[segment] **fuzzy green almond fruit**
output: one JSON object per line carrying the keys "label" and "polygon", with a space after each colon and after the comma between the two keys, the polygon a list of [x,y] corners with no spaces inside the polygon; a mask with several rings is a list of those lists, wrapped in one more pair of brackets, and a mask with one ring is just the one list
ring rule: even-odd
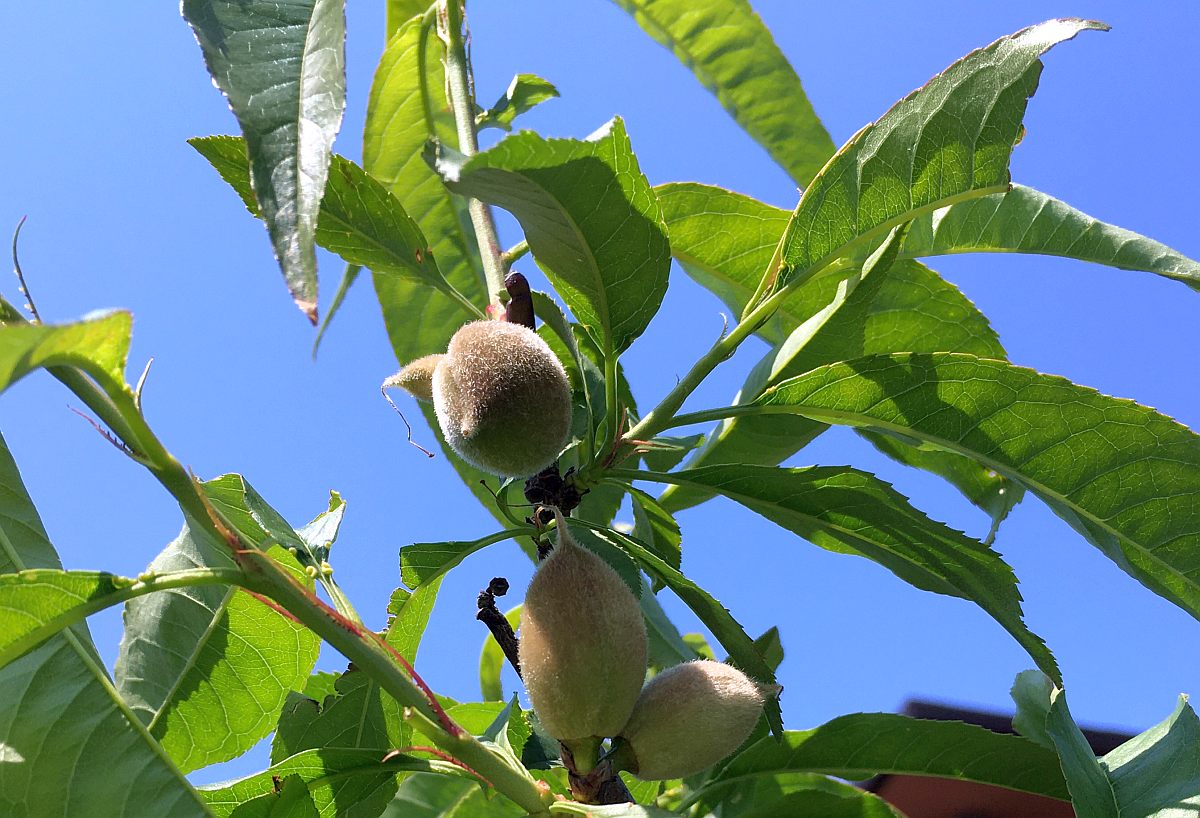
{"label": "fuzzy green almond fruit", "polygon": [[435,369],[445,356],[441,354],[431,354],[418,359],[406,365],[394,376],[384,383],[386,387],[397,386],[402,388],[414,397],[424,402],[433,402],[433,377]]}
{"label": "fuzzy green almond fruit", "polygon": [[598,556],[573,541],[559,515],[558,544],[538,568],[528,588],[522,610],[519,649],[522,676],[534,710],[547,733],[569,745],[598,747],[600,737],[614,736],[627,723],[644,681],[647,665],[647,637],[639,603],[620,576]]}
{"label": "fuzzy green almond fruit", "polygon": [[763,689],[740,670],[728,664],[707,660],[698,660],[674,666],[657,675],[643,689],[628,722],[620,732],[613,760],[622,768],[644,780],[667,780],[690,776],[710,767],[731,754],[748,738],[759,718],[765,699]]}
{"label": "fuzzy green almond fruit", "polygon": [[447,443],[467,462],[485,471],[504,477],[528,477],[553,464],[569,440],[572,409],[570,387],[566,372],[547,344],[533,331],[518,324],[485,320],[465,324],[451,339],[446,353],[437,364],[432,375],[432,396],[437,419]]}

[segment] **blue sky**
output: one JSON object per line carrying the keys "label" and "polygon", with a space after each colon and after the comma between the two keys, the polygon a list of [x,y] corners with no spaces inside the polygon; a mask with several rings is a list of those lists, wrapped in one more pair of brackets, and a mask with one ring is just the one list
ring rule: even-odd
{"label": "blue sky", "polygon": [[[371,623],[381,625],[388,593],[398,584],[397,549],[408,542],[476,538],[495,529],[442,459],[428,461],[404,442],[402,425],[378,395],[378,383],[396,369],[369,286],[355,288],[314,363],[309,354],[314,332],[291,305],[264,232],[184,139],[237,128],[174,4],[97,4],[74,1],[0,6],[0,75],[6,77],[0,155],[9,156],[0,190],[0,229],[28,214],[21,258],[44,318],[65,322],[98,307],[128,307],[136,314],[131,379],[154,356],[145,402],[148,419],[175,454],[204,478],[237,470],[297,526],[321,511],[332,487],[351,503],[333,561],[343,585]],[[755,4],[798,72],[819,114],[839,144],[900,97],[970,50],[1048,16],[1095,16],[1114,25],[1110,34],[1086,33],[1052,51],[1012,164],[1014,179],[1049,192],[1099,218],[1145,233],[1193,257],[1199,256],[1196,140],[1200,61],[1194,40],[1200,6],[1180,2],[811,4],[761,0]],[[727,501],[682,512],[685,568],[755,634],[778,623],[788,657],[781,671],[787,726],[802,729],[844,712],[895,709],[909,695],[1004,710],[1013,675],[1032,664],[999,626],[967,603],[914,590],[871,562],[821,551]],[[548,135],[582,137],[616,114],[623,115],[643,169],[653,183],[690,180],[722,185],[790,209],[796,189],[671,54],[645,37],[626,14],[605,1],[490,3],[474,0],[469,7],[480,101],[490,104],[519,70],[547,77],[563,94],[525,117],[522,124]],[[1014,361],[1146,404],[1200,429],[1200,394],[1193,355],[1200,332],[1200,296],[1167,280],[1065,260],[1023,256],[962,256],[933,263],[989,316]],[[995,544],[1021,577],[1027,621],[1052,646],[1063,668],[1073,711],[1082,723],[1141,730],[1169,713],[1179,692],[1200,692],[1199,623],[1126,576],[1035,500],[1026,500],[1003,527]],[[180,518],[168,495],[67,409],[73,400],[55,381],[37,374],[0,398],[0,424],[66,566],[136,574],[178,531]],[[470,558],[446,580],[417,667],[436,690],[464,700],[478,695],[476,660],[485,631],[473,618],[475,593],[495,574],[507,575],[518,595],[532,569],[511,543]],[[675,270],[662,313],[627,355],[626,370],[642,406],[652,405],[720,333],[722,305]],[[881,474],[933,516],[982,537],[987,520],[938,480],[885,461],[851,434],[835,430],[804,451],[794,463],[852,464]],[[367,89],[382,43],[383,3],[350,0],[349,105],[337,150],[357,158]],[[764,347],[752,341],[695,395],[693,409],[728,402]],[[119,611],[90,620],[102,653],[111,663],[119,640]],[[322,255],[322,307],[331,298],[342,265]],[[210,780],[255,768],[262,752],[195,778]],[[682,607],[664,599],[685,631],[697,625]],[[344,662],[327,650],[320,666],[335,669]],[[15,299],[15,281],[0,279],[5,294]],[[502,231],[514,241],[513,221],[502,217]]]}

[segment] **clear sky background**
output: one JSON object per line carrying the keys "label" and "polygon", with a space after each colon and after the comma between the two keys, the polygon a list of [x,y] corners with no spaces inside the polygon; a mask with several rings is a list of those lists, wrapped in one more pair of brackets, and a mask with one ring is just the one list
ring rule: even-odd
{"label": "clear sky background", "polygon": [[[237,470],[298,527],[324,508],[329,488],[340,490],[350,505],[333,558],[338,577],[370,624],[382,626],[386,601],[398,581],[397,549],[409,542],[476,538],[496,529],[442,458],[430,462],[405,443],[403,426],[379,396],[378,383],[396,369],[367,280],[353,290],[314,363],[310,355],[314,332],[290,302],[264,231],[184,139],[237,128],[175,3],[93,3],[1,3],[0,233],[28,214],[20,256],[44,319],[64,322],[101,307],[130,307],[136,316],[130,379],[155,357],[144,400],[149,421],[180,460],[205,478]],[[1139,231],[1198,258],[1199,4],[1191,2],[1002,2],[807,3],[757,0],[757,8],[802,79],[812,102],[838,143],[961,55],[1049,16],[1089,15],[1113,24],[1111,34],[1087,33],[1052,50],[1012,165],[1015,180],[1044,190],[1100,218]],[[722,601],[753,635],[778,623],[787,655],[780,676],[786,725],[800,730],[846,712],[894,710],[909,696],[1006,711],[1012,677],[1033,664],[997,623],[968,603],[915,590],[867,560],[824,552],[727,501],[683,512],[684,570]],[[796,188],[673,56],[646,37],[623,11],[603,0],[470,2],[479,101],[490,105],[516,72],[537,72],[563,93],[520,123],[550,136],[584,137],[615,114],[623,115],[643,169],[653,184],[691,179],[729,187],[785,208],[795,206]],[[990,317],[1013,361],[1138,401],[1200,429],[1200,390],[1194,355],[1200,335],[1200,296],[1174,281],[1065,260],[1027,256],[962,256],[932,262]],[[1200,693],[1200,623],[1129,578],[1032,498],[1015,510],[995,541],[1022,581],[1027,623],[1049,643],[1062,665],[1073,712],[1083,724],[1142,730],[1169,714],[1179,692]],[[0,397],[0,425],[66,566],[137,574],[178,531],[181,519],[169,496],[69,410],[70,393],[40,372]],[[477,656],[486,631],[474,618],[475,595],[494,574],[509,577],[515,605],[533,568],[510,542],[470,558],[446,580],[416,667],[437,691],[464,700],[478,697]],[[661,314],[626,356],[625,368],[642,407],[652,406],[718,335],[723,306],[676,269]],[[932,516],[982,537],[988,520],[937,479],[894,464],[844,430],[833,430],[798,456],[793,464],[854,464],[890,480]],[[383,2],[350,0],[349,100],[337,151],[358,158],[367,89],[383,42]],[[696,394],[690,409],[727,403],[765,347],[754,339]],[[102,654],[112,664],[120,637],[120,613],[111,610],[89,620]],[[257,769],[267,757],[261,748],[242,760],[193,775],[207,782]],[[327,309],[343,265],[322,254],[322,309]],[[695,619],[664,590],[660,596],[683,630],[697,630]],[[326,649],[319,666],[338,670],[345,661]],[[0,278],[0,288],[15,301],[15,280]],[[529,259],[518,268],[540,279]]]}

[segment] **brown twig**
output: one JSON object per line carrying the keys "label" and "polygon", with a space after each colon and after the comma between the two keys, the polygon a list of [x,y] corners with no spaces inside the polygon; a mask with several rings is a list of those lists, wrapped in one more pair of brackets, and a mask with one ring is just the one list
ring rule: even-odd
{"label": "brown twig", "polygon": [[506,578],[494,577],[486,588],[479,593],[477,600],[478,612],[476,618],[486,625],[507,659],[520,678],[522,673],[519,656],[519,642],[507,619],[495,606],[495,597],[505,595],[510,587]]}

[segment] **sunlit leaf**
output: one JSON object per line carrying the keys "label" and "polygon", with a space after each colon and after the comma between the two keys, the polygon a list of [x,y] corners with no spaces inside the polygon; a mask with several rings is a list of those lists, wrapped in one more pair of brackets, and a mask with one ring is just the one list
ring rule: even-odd
{"label": "sunlit leaf", "polygon": [[[388,14],[389,38],[373,79],[368,99],[363,138],[363,165],[415,218],[447,280],[472,303],[482,309],[488,300],[475,238],[465,217],[465,203],[446,189],[439,178],[425,163],[421,155],[428,139],[434,136],[452,145],[457,144],[453,119],[446,99],[442,44],[433,31],[433,16],[423,14],[429,4],[390,0]],[[444,352],[448,340],[466,318],[460,306],[447,293],[415,281],[397,279],[377,272],[373,277],[389,340],[400,365],[426,354]]]}
{"label": "sunlit leaf", "polygon": [[725,793],[720,805],[721,815],[731,818],[906,818],[903,814],[878,796],[841,781],[820,774],[788,772],[754,778],[741,782],[739,786]]}
{"label": "sunlit leaf", "polygon": [[852,780],[863,780],[879,774],[934,776],[981,783],[1064,800],[1069,796],[1054,753],[1019,736],[995,733],[981,727],[953,721],[921,720],[885,712],[844,715],[809,731],[786,731],[779,740],[766,738],[749,747],[723,767],[690,800],[715,804],[730,788],[741,788],[760,780],[773,781],[799,773],[821,773]]}
{"label": "sunlit leaf", "polygon": [[533,74],[518,74],[513,79],[502,97],[488,109],[479,113],[476,117],[476,127],[481,130],[490,127],[510,131],[516,117],[545,101],[558,97],[559,93],[553,84]]}
{"label": "sunlit leaf", "polygon": [[401,580],[411,589],[416,589],[442,575],[471,554],[489,545],[529,533],[524,529],[510,529],[472,541],[453,541],[434,543],[417,543],[402,547],[400,551]]}
{"label": "sunlit leaf", "polygon": [[671,515],[651,496],[635,488],[630,488],[635,526],[634,535],[654,548],[656,554],[676,570],[680,568],[682,556],[681,551],[682,537],[680,527]]}
{"label": "sunlit leaf", "polygon": [[[315,235],[316,242],[353,265],[369,267],[377,276],[394,276],[440,291],[455,303],[459,312],[459,322],[483,316],[460,296],[443,275],[421,229],[386,187],[353,162],[335,154],[329,167],[326,194],[321,204]],[[236,137],[212,136],[192,138],[189,143],[210,162],[226,182],[238,192],[252,214],[259,215],[250,191],[244,141]]]}
{"label": "sunlit leaf", "polygon": [[804,272],[821,268],[850,249],[872,247],[891,227],[938,208],[1009,189],[1009,157],[1020,136],[1027,102],[1036,90],[1042,66],[1039,57],[1053,46],[1087,29],[1106,30],[1105,24],[1078,19],[1060,19],[1027,28],[964,57],[893,106],[883,117],[859,131],[837,154],[806,189],[784,235],[779,273],[781,284]]}
{"label": "sunlit leaf", "polygon": [[0,326],[0,389],[4,389],[35,369],[59,366],[77,367],[92,372],[99,373],[117,383],[123,383],[132,325],[132,315],[122,310],[84,318],[79,322],[61,325],[13,324]]}
{"label": "sunlit leaf", "polygon": [[799,79],[769,32],[746,0],[711,0],[702,4],[683,0],[617,0],[649,35],[672,51],[716,97],[738,124],[763,146],[800,186],[806,186],[834,152],[834,143],[813,110]]}
{"label": "sunlit leaf", "polygon": [[[199,818],[211,814],[183,776],[117,694],[92,643],[86,625],[81,621],[0,670],[0,732],[5,762],[0,764],[0,814],[21,815],[33,804],[47,814],[67,815],[82,811],[96,818],[141,818],[149,813],[170,818]],[[5,442],[0,437],[0,574],[27,570],[57,570],[62,568]],[[55,724],[53,742],[47,742],[47,724]]]}
{"label": "sunlit leaf", "polygon": [[1136,233],[1098,220],[1044,193],[1022,185],[1013,185],[1011,190],[943,208],[923,215],[911,223],[902,252],[908,258],[972,252],[1031,253],[1067,257],[1129,270],[1150,272],[1182,282],[1200,291],[1200,264],[1159,242]]}
{"label": "sunlit leaf", "polygon": [[[125,629],[114,673],[117,689],[183,771],[189,771],[236,757],[249,749],[273,730],[289,692],[303,686],[317,659],[320,641],[312,632],[242,589],[225,586],[181,587],[128,602],[124,614]],[[214,541],[198,527],[187,525],[178,538],[156,557],[147,570],[155,574],[232,565],[226,543]]]}
{"label": "sunlit leaf", "polygon": [[640,170],[621,119],[614,119],[586,140],[546,139],[530,131],[510,135],[492,148],[467,159],[439,144],[430,158],[451,190],[503,207],[520,221],[533,255],[579,322],[587,327],[606,357],[616,356],[643,332],[658,308],[666,290],[670,256],[661,209],[653,191]]}
{"label": "sunlit leaf", "polygon": [[225,94],[246,138],[255,197],[264,216],[278,260],[294,300],[315,325],[317,318],[317,282],[315,248],[318,209],[323,195],[334,138],[340,126],[345,104],[345,4],[336,0],[293,0],[284,3],[267,0],[182,0],[182,11],[202,47],[209,72],[218,88]]}
{"label": "sunlit leaf", "polygon": [[1064,692],[1035,670],[1018,674],[1012,692],[1019,710],[1013,724],[1051,747],[1058,755],[1077,817],[1082,818],[1121,818],[1128,815],[1149,818],[1178,818],[1200,811],[1200,720],[1187,702],[1187,696],[1181,696],[1174,712],[1164,721],[1128,741],[1097,760],[1087,740],[1069,712]]}
{"label": "sunlit leaf", "polygon": [[1001,557],[982,543],[926,516],[886,483],[869,474],[846,467],[779,468],[753,465],[726,464],[685,470],[668,474],[642,472],[643,479],[679,484],[692,483],[706,487],[740,503],[822,548],[839,553],[858,554],[879,563],[916,588],[971,600],[988,612],[1019,642],[1048,674],[1059,678],[1056,662],[1043,642],[1023,622],[1016,577]]}
{"label": "sunlit leaf", "polygon": [[333,748],[303,752],[274,764],[266,770],[237,780],[201,788],[202,795],[219,818],[257,813],[243,811],[246,803],[262,798],[266,807],[276,796],[276,783],[293,775],[303,781],[320,818],[347,815],[377,815],[389,801],[394,790],[393,780],[398,773],[435,771],[459,781],[467,774],[460,767],[439,759],[426,759],[406,754],[396,754],[383,761],[390,754],[387,746],[365,749]]}
{"label": "sunlit leaf", "polygon": [[[821,365],[874,353],[906,351],[931,352],[945,350],[967,352],[984,357],[1002,358],[1006,355],[987,319],[957,289],[918,261],[899,261],[882,275],[870,275],[855,288],[844,304],[799,352],[786,350],[782,345],[762,359],[747,377],[736,402],[747,402],[768,386]],[[764,418],[749,416],[729,419],[722,423],[688,465],[695,466],[732,462],[774,466],[804,447],[828,427],[810,418]],[[788,302],[808,305],[796,311],[811,316],[835,299],[838,279],[828,278],[798,289]],[[668,489],[661,499],[667,509],[675,511],[706,499],[708,493],[680,487]],[[984,468],[967,464],[964,469],[982,474]]]}
{"label": "sunlit leaf", "polygon": [[528,813],[505,798],[489,798],[478,783],[453,777],[428,774],[414,774],[404,780],[395,798],[384,812],[382,818],[476,818],[521,818]]}
{"label": "sunlit leaf", "polygon": [[969,457],[1026,486],[1114,562],[1151,589],[1200,619],[1200,507],[1192,500],[1200,490],[1200,437],[1171,419],[1135,403],[1106,396],[1066,380],[998,361],[958,353],[879,355],[826,366],[771,387],[756,403],[769,412],[793,412],[825,422],[865,426],[903,435]]}

